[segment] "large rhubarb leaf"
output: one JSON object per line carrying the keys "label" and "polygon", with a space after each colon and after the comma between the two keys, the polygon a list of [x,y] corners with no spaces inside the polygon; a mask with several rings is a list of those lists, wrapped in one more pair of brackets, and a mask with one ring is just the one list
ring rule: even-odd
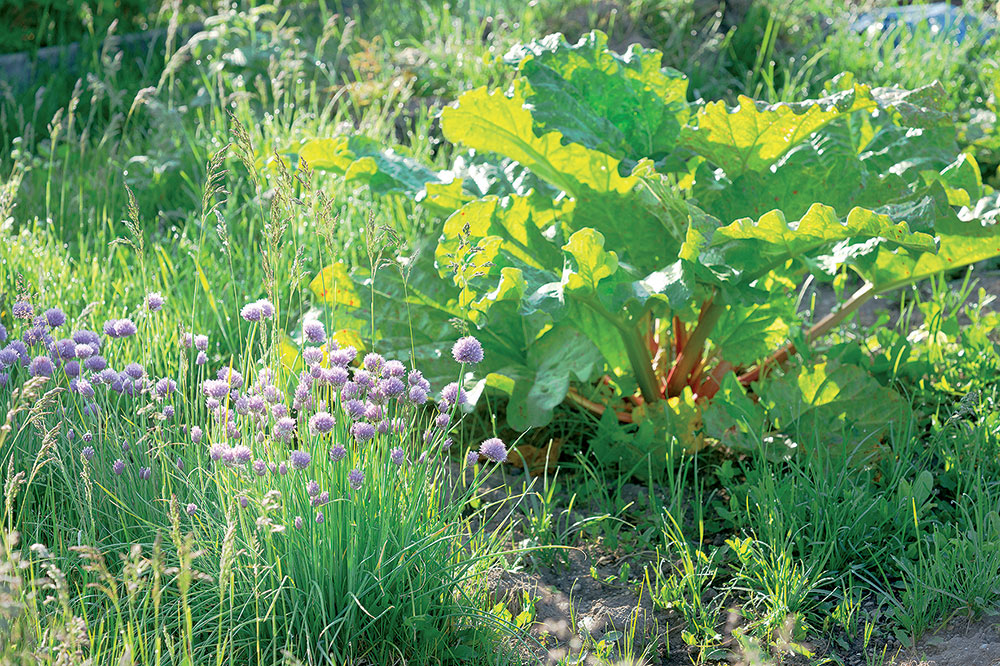
{"label": "large rhubarb leaf", "polygon": [[524,99],[530,106],[536,132],[559,131],[564,139],[633,163],[645,158],[659,159],[671,151],[689,114],[686,101],[687,79],[678,71],[661,67],[662,53],[633,44],[623,56],[607,49],[607,35],[593,30],[571,46],[559,33],[512,48],[505,57],[506,62],[518,65]]}

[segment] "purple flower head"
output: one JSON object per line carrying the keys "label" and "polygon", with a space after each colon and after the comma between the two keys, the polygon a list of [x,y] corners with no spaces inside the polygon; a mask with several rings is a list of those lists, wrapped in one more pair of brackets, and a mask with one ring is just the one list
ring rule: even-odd
{"label": "purple flower head", "polygon": [[325,520],[324,515],[322,511],[318,511],[315,518],[315,522],[318,524],[322,524]]}
{"label": "purple flower head", "polygon": [[85,359],[90,357],[97,353],[97,350],[89,344],[78,344],[74,342],[75,346],[75,357],[81,359]]}
{"label": "purple flower head", "polygon": [[402,448],[397,447],[391,450],[390,457],[391,461],[398,466],[402,466],[405,460],[405,453]]}
{"label": "purple flower head", "polygon": [[235,389],[238,389],[242,387],[244,383],[244,379],[241,373],[240,373],[233,368],[227,366],[219,369],[217,373],[217,379],[227,382],[229,386]]}
{"label": "purple flower head", "polygon": [[137,363],[130,363],[124,367],[123,371],[127,376],[133,379],[139,379],[143,377],[145,373],[143,366]]}
{"label": "purple flower head", "polygon": [[0,367],[6,368],[12,366],[20,359],[17,350],[10,346],[8,346],[0,350]]}
{"label": "purple flower head", "polygon": [[[121,442],[121,449],[123,454],[127,454],[130,448],[130,444],[127,440]],[[85,436],[85,440],[86,442],[86,438]]]}
{"label": "purple flower head", "polygon": [[208,346],[208,335],[194,335],[193,339],[194,345],[196,349],[202,351],[206,351]]}
{"label": "purple flower head", "polygon": [[406,370],[404,364],[398,360],[392,359],[394,360],[387,360],[383,369],[383,376],[394,377],[402,377],[406,374]]}
{"label": "purple flower head", "polygon": [[275,313],[275,309],[273,304],[267,298],[256,301],[260,308],[262,317],[265,319],[273,317]]}
{"label": "purple flower head", "polygon": [[336,421],[332,415],[325,411],[320,411],[311,416],[309,420],[309,428],[312,435],[329,433],[335,425]]}
{"label": "purple flower head", "polygon": [[506,461],[508,453],[504,442],[499,438],[493,437],[482,442],[479,449],[479,453],[483,456],[495,463],[502,463]]}
{"label": "purple flower head", "polygon": [[375,426],[369,423],[360,421],[355,423],[351,427],[351,431],[355,439],[361,444],[370,440],[375,436],[376,432]]}
{"label": "purple flower head", "polygon": [[346,457],[347,452],[345,446],[337,444],[330,448],[329,455],[331,462],[338,462]]}
{"label": "purple flower head", "polygon": [[452,349],[452,354],[456,362],[463,364],[477,364],[483,360],[484,354],[481,344],[474,336],[466,336],[457,340]]}
{"label": "purple flower head", "polygon": [[295,529],[297,529],[301,530],[303,527],[303,520],[301,516],[296,516],[294,520],[294,525]]}
{"label": "purple flower head", "polygon": [[112,468],[113,473],[120,476],[125,471],[125,465],[124,461],[120,459],[116,459],[113,463]]}
{"label": "purple flower head", "polygon": [[199,351],[195,361],[196,365],[200,366],[206,364],[208,360],[206,353],[203,351]]}
{"label": "purple flower head", "polygon": [[469,401],[465,390],[461,388],[457,382],[452,382],[444,387],[441,394],[441,399],[449,406],[454,404],[463,405]]}
{"label": "purple flower head", "polygon": [[67,432],[67,439],[72,442],[75,438],[75,432],[71,427]]}
{"label": "purple flower head", "polygon": [[306,485],[307,492],[310,497],[314,497],[320,493],[320,487],[317,481],[311,479]]}
{"label": "purple flower head", "polygon": [[378,434],[386,434],[390,431],[391,427],[391,423],[388,419],[384,419],[379,421],[376,427]]}
{"label": "purple flower head", "polygon": [[410,386],[429,386],[429,384],[423,376],[421,371],[414,369],[409,372],[407,376],[407,381]]}
{"label": "purple flower head", "polygon": [[16,351],[20,358],[23,364],[27,365],[29,357],[28,351],[26,345],[20,340],[12,340],[8,346]]}
{"label": "purple flower head", "polygon": [[166,377],[159,379],[155,385],[155,390],[158,395],[165,397],[174,392],[177,386],[176,381]]}
{"label": "purple flower head", "polygon": [[366,355],[363,360],[363,365],[365,369],[374,374],[379,374],[385,362],[384,357],[377,353],[373,352]]}
{"label": "purple flower head", "polygon": [[256,459],[253,464],[253,470],[257,476],[264,476],[267,470],[267,467],[264,461],[260,459]]}
{"label": "purple flower head", "polygon": [[472,467],[478,462],[479,458],[479,453],[474,450],[470,450],[466,457],[466,464],[468,467]]}
{"label": "purple flower head", "polygon": [[83,414],[88,417],[95,418],[99,415],[100,411],[100,407],[95,403],[91,402],[84,406]]}
{"label": "purple flower head", "polygon": [[151,292],[146,295],[145,302],[146,309],[150,312],[155,312],[160,310],[164,304],[164,297],[158,292]]}
{"label": "purple flower head", "polygon": [[314,498],[313,503],[314,506],[321,506],[329,503],[330,499],[330,493],[327,491],[322,491],[318,496]]}
{"label": "purple flower head", "polygon": [[374,386],[374,380],[371,373],[368,371],[363,369],[359,369],[354,372],[353,381],[360,387],[365,390],[370,389]]}
{"label": "purple flower head", "polygon": [[97,355],[86,358],[83,364],[86,369],[92,372],[99,372],[107,368],[107,360],[102,356]]}
{"label": "purple flower head", "polygon": [[103,333],[107,336],[113,338],[117,338],[116,328],[118,320],[116,319],[111,319],[104,322],[102,329]]}
{"label": "purple flower head", "polygon": [[314,346],[304,347],[302,354],[303,361],[308,365],[321,363],[323,359],[323,350],[319,347]]}
{"label": "purple flower head", "polygon": [[96,332],[88,330],[79,330],[73,332],[71,337],[78,344],[86,344],[92,347],[95,351],[99,351],[101,344],[100,336]]}
{"label": "purple flower head", "polygon": [[183,459],[179,457],[178,457],[175,464],[177,470],[183,472],[185,467],[185,464]]}
{"label": "purple flower head", "polygon": [[186,507],[186,513],[190,516],[194,516],[198,509],[197,505],[194,503],[189,503]]}
{"label": "purple flower head", "polygon": [[38,326],[33,326],[24,332],[22,336],[23,341],[29,346],[33,346],[45,340],[46,336],[48,335],[44,327]]}
{"label": "purple flower head", "polygon": [[345,368],[338,366],[334,366],[329,368],[325,368],[323,372],[322,379],[331,386],[338,387],[342,387],[348,380],[348,373]]}
{"label": "purple flower head", "polygon": [[77,344],[70,338],[63,338],[53,343],[53,351],[61,358],[65,360],[71,360],[77,356]]}
{"label": "purple flower head", "polygon": [[0,324],[0,343],[5,342],[8,337],[8,332],[6,328],[3,324]]}
{"label": "purple flower head", "polygon": [[66,315],[60,308],[51,308],[46,310],[44,314],[45,320],[49,327],[56,328],[65,324],[66,320]]}
{"label": "purple flower head", "polygon": [[342,401],[346,401],[358,397],[361,391],[360,387],[354,381],[347,381],[342,388],[340,396]]}
{"label": "purple flower head", "polygon": [[379,392],[389,398],[395,397],[403,393],[406,387],[401,379],[396,376],[388,376],[380,380],[378,386]]}
{"label": "purple flower head", "polygon": [[174,407],[170,405],[166,405],[163,410],[163,414],[166,419],[171,419],[175,416],[175,411]]}
{"label": "purple flower head", "polygon": [[252,451],[247,445],[239,445],[233,448],[233,452],[236,463],[242,465],[248,464],[252,458]]}
{"label": "purple flower head", "polygon": [[201,443],[203,436],[203,431],[201,427],[197,426],[193,426],[190,430],[190,437],[192,442],[196,444]]}
{"label": "purple flower head", "polygon": [[274,418],[279,419],[285,417],[288,413],[288,408],[285,404],[281,403],[277,403],[271,406],[271,413]]}
{"label": "purple flower head", "polygon": [[441,449],[447,451],[452,446],[453,442],[452,438],[447,438],[442,442]]}
{"label": "purple flower head", "polygon": [[355,490],[359,490],[364,482],[364,474],[360,469],[354,468],[348,474],[348,480],[351,487]]}
{"label": "purple flower head", "polygon": [[115,337],[121,338],[133,336],[137,332],[137,328],[134,322],[130,318],[125,318],[116,321],[114,331],[115,329]]}
{"label": "purple flower head", "polygon": [[78,377],[80,374],[80,366],[79,362],[75,361],[68,361],[64,366],[64,371],[68,377]]}
{"label": "purple flower head", "polygon": [[428,457],[428,452],[426,451],[422,451],[418,459],[418,463],[421,464],[425,463]]}
{"label": "purple flower head", "polygon": [[259,302],[255,302],[244,305],[240,312],[240,316],[245,320],[251,322],[260,322],[263,318],[263,312]]}
{"label": "purple flower head", "polygon": [[34,358],[29,365],[29,371],[32,377],[40,376],[51,377],[54,371],[54,365],[49,357],[40,355]]}
{"label": "purple flower head", "polygon": [[322,344],[326,339],[326,335],[323,323],[317,320],[306,320],[303,324],[303,333],[306,339],[313,343]]}
{"label": "purple flower head", "polygon": [[190,349],[193,345],[193,334],[190,332],[182,332],[180,340],[181,344],[184,349]]}
{"label": "purple flower head", "polygon": [[342,402],[342,407],[352,419],[359,419],[364,416],[366,407],[364,403],[356,399],[350,399],[343,403]]}
{"label": "purple flower head", "polygon": [[82,451],[82,455],[85,460],[90,461],[93,457],[95,455],[95,451],[94,447],[90,446],[86,446]]}
{"label": "purple flower head", "polygon": [[223,459],[226,455],[228,451],[228,447],[220,443],[215,443],[211,445],[209,453],[211,460],[217,462]]}
{"label": "purple flower head", "polygon": [[246,395],[241,395],[234,401],[233,405],[236,412],[241,415],[245,415],[249,413],[250,407],[249,399]]}
{"label": "purple flower head", "polygon": [[288,467],[285,462],[281,462],[278,466],[277,470],[280,476],[287,475],[288,471]]}
{"label": "purple flower head", "polygon": [[76,380],[75,391],[80,395],[86,398],[90,398],[94,396],[95,392],[90,382],[85,379]]}
{"label": "purple flower head", "polygon": [[139,478],[142,480],[149,480],[151,477],[151,468],[147,467],[140,467],[139,472]]}
{"label": "purple flower head", "polygon": [[273,429],[275,437],[281,440],[286,441],[290,440],[292,434],[295,429],[296,422],[293,418],[285,416],[278,419],[275,424]]}
{"label": "purple flower head", "polygon": [[203,382],[202,387],[203,393],[207,396],[218,399],[220,399],[228,394],[230,390],[228,383],[222,380],[216,380],[208,379]]}
{"label": "purple flower head", "polygon": [[12,314],[14,318],[21,319],[29,319],[33,317],[34,313],[34,309],[30,302],[23,300],[19,300],[14,303],[12,307]]}
{"label": "purple flower head", "polygon": [[330,363],[337,366],[345,367],[354,361],[357,355],[357,350],[352,346],[348,346],[341,349],[331,351],[329,355]]}
{"label": "purple flower head", "polygon": [[448,426],[450,422],[450,415],[447,413],[443,413],[438,415],[435,419],[435,427],[442,430]]}
{"label": "purple flower head", "polygon": [[264,388],[263,392],[263,396],[265,400],[269,403],[273,404],[279,402],[281,398],[281,394],[277,387],[273,385],[269,385]]}
{"label": "purple flower head", "polygon": [[301,450],[294,450],[289,453],[289,460],[293,467],[301,470],[307,468],[311,461],[311,457],[308,452]]}
{"label": "purple flower head", "polygon": [[240,508],[246,509],[249,505],[249,499],[245,496],[242,495],[238,497],[238,503]]}
{"label": "purple flower head", "polygon": [[373,422],[381,420],[384,416],[384,410],[382,406],[376,404],[370,403],[365,406],[364,417],[365,419]]}
{"label": "purple flower head", "polygon": [[320,379],[322,376],[322,368],[319,363],[315,363],[310,366],[308,370],[311,378],[316,379]]}

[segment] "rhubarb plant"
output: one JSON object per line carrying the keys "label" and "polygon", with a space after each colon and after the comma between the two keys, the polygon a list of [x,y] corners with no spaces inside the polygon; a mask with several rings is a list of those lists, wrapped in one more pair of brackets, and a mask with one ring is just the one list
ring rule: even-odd
{"label": "rhubarb plant", "polygon": [[[788,366],[797,353],[849,318],[864,301],[921,279],[1000,255],[997,198],[984,186],[975,159],[960,152],[951,118],[938,110],[939,84],[915,90],[873,89],[844,75],[829,82],[824,97],[791,104],[767,104],[740,96],[735,107],[721,101],[689,103],[685,76],[660,66],[661,53],[634,45],[623,55],[608,50],[606,37],[596,30],[570,45],[558,34],[516,48],[504,57],[519,73],[509,90],[472,89],[441,112],[441,130],[458,157],[453,168],[438,171],[348,137],[308,139],[294,150],[314,168],[327,169],[392,196],[406,196],[444,217],[433,254],[437,285],[409,295],[399,280],[381,290],[389,298],[437,312],[441,318],[460,316],[486,340],[490,385],[509,393],[508,420],[516,428],[544,425],[564,399],[621,423],[651,422],[695,448],[707,437],[732,444],[732,433],[766,417],[775,428],[789,423],[789,394],[796,392],[814,427],[832,414],[851,419],[850,411],[836,406],[859,400],[864,389],[881,405],[893,391],[865,378],[862,368],[811,355],[808,363]],[[850,282],[849,273],[860,287],[830,314],[808,322],[796,306],[800,291],[811,281]],[[855,437],[874,440],[900,413],[890,409],[865,410]],[[758,384],[766,373],[788,370],[769,390]]]}

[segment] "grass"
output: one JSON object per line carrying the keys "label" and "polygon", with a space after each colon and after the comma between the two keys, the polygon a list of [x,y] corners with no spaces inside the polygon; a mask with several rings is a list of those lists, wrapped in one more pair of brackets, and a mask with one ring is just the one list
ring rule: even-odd
{"label": "grass", "polygon": [[[380,238],[385,256],[409,256],[441,221],[403,198],[352,191],[336,178],[293,171],[275,155],[304,139],[348,132],[397,145],[427,164],[450,164],[434,115],[444,103],[475,86],[503,87],[512,74],[495,60],[512,44],[550,32],[606,28],[614,40],[643,39],[669,54],[667,64],[688,73],[695,96],[732,98],[740,92],[775,101],[818,94],[824,82],[844,69],[867,83],[917,86],[942,78],[987,180],[996,178],[997,132],[971,109],[995,107],[1000,75],[988,43],[951,44],[921,32],[872,38],[851,33],[841,19],[822,29],[801,15],[764,10],[737,23],[676,0],[564,5],[466,1],[457,3],[409,2],[351,15],[334,5],[224,8],[198,15],[211,32],[140,59],[122,58],[95,34],[87,42],[85,77],[59,72],[44,86],[4,91],[0,106],[2,247],[0,253],[1,321],[13,333],[10,304],[26,293],[37,306],[64,308],[74,328],[98,329],[106,319],[132,316],[139,335],[107,345],[107,361],[116,369],[137,361],[151,377],[175,377],[174,420],[161,419],[165,402],[99,390],[95,422],[80,394],[33,384],[16,368],[2,391],[9,428],[0,435],[5,500],[0,582],[0,658],[11,663],[77,661],[172,664],[241,661],[256,663],[516,663],[526,617],[497,610],[482,575],[490,566],[521,567],[536,577],[565,569],[577,549],[615,556],[616,578],[601,590],[629,589],[664,613],[666,632],[653,640],[632,622],[608,637],[587,636],[564,663],[586,654],[602,663],[757,653],[766,660],[797,652],[814,663],[861,647],[876,664],[952,617],[995,612],[1000,561],[998,438],[996,316],[976,302],[966,307],[943,280],[928,298],[912,300],[901,324],[838,330],[829,343],[866,344],[880,378],[906,391],[915,410],[872,459],[857,468],[838,465],[828,449],[831,432],[796,432],[798,452],[781,455],[762,432],[758,451],[674,454],[663,476],[636,484],[632,471],[605,467],[587,449],[601,427],[577,412],[560,419],[559,432],[529,433],[523,443],[559,435],[563,452],[558,476],[501,484],[518,503],[512,522],[484,528],[490,501],[449,467],[408,464],[396,472],[388,456],[397,444],[419,455],[424,422],[408,429],[412,439],[386,437],[335,465],[321,440],[302,434],[316,473],[252,475],[247,468],[220,466],[178,426],[211,419],[199,389],[209,369],[235,367],[252,383],[267,361],[289,394],[296,385],[278,353],[285,331],[296,337],[310,307],[308,283],[332,258],[368,268]],[[457,425],[461,452],[503,425],[490,412],[469,414]],[[242,305],[266,296],[277,306],[276,319],[262,330],[238,317]],[[319,524],[305,482],[314,478],[334,498]],[[209,335],[205,367],[180,343],[186,331]],[[165,309],[146,317],[139,305],[150,290],[166,295]],[[363,490],[351,494],[347,471],[365,468]],[[260,454],[265,462],[288,462],[283,444]],[[214,421],[206,443],[225,439],[225,422]],[[249,442],[256,426],[240,417],[241,435]],[[350,441],[343,417],[331,441]],[[80,457],[89,430],[96,457]],[[128,463],[122,476],[110,469],[117,457]],[[169,6],[153,22],[170,27]]]}

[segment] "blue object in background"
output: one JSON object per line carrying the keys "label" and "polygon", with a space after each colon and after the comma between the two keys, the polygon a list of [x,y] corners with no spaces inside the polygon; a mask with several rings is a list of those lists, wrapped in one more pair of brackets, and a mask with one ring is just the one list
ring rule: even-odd
{"label": "blue object in background", "polygon": [[[912,32],[921,27],[929,28],[930,33],[939,38],[950,39],[960,44],[970,34],[978,38],[979,43],[983,43],[995,35],[998,27],[997,21],[988,15],[971,12],[947,3],[937,3],[887,8],[863,13],[851,23],[851,29],[857,32],[876,31],[883,33],[904,25]],[[898,46],[899,35],[895,39]]]}

